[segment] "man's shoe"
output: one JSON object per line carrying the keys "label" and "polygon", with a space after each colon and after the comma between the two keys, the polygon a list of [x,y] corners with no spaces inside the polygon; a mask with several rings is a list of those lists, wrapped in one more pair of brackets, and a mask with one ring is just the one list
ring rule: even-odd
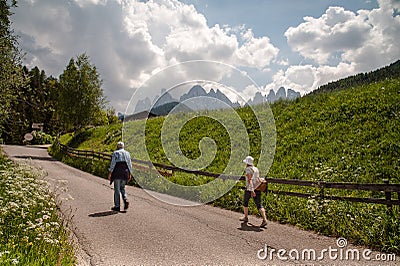
{"label": "man's shoe", "polygon": [[129,202],[128,201],[124,201],[124,210],[128,209],[129,205]]}
{"label": "man's shoe", "polygon": [[240,221],[246,222],[250,221],[248,219],[248,217],[243,217],[239,219],[241,220]]}
{"label": "man's shoe", "polygon": [[112,207],[111,209],[112,211],[116,211],[119,212],[120,210],[120,208],[118,207]]}
{"label": "man's shoe", "polygon": [[267,221],[262,221],[261,225],[259,226],[262,227],[266,227],[267,225]]}

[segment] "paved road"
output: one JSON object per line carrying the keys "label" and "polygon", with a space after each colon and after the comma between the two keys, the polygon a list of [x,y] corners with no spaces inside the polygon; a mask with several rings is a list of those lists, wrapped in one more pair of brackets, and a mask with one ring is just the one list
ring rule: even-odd
{"label": "paved road", "polygon": [[[139,188],[128,187],[127,191],[131,205],[126,213],[113,213],[109,211],[112,206],[113,190],[106,180],[86,173],[54,160],[48,155],[46,149],[37,147],[13,146],[4,145],[3,149],[13,160],[24,160],[44,169],[48,174],[47,178],[62,201],[61,210],[71,216],[72,223],[71,227],[77,239],[78,249],[79,265],[306,265],[398,265],[399,261],[388,263],[360,260],[341,260],[339,252],[323,253],[324,259],[319,261],[301,259],[303,250],[316,250],[316,257],[320,256],[323,249],[338,249],[335,239],[300,230],[294,227],[270,222],[265,230],[257,227],[261,220],[256,217],[250,217],[250,224],[242,224],[239,220],[241,214],[209,206],[183,207],[168,204],[155,199]],[[288,252],[282,257],[287,257],[290,250],[300,251],[300,260],[282,260],[277,257],[277,252],[281,248]],[[361,255],[364,248],[349,246],[341,250],[357,249]],[[267,245],[268,255],[266,259],[259,259],[265,256],[265,252],[258,252]],[[374,257],[378,253],[374,253],[369,256]],[[272,252],[274,259],[269,258]]]}

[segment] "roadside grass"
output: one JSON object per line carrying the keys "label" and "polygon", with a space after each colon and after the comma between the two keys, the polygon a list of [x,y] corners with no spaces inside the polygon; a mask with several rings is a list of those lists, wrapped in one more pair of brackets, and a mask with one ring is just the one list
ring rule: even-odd
{"label": "roadside grass", "polygon": [[65,144],[66,143],[71,147],[80,149],[85,150],[90,150],[106,152],[112,152],[115,148],[117,142],[121,140],[122,136],[122,123],[117,123],[115,124],[107,125],[107,126],[87,128],[80,131],[75,134],[73,133],[68,133],[60,136],[60,142]]}
{"label": "roadside grass", "polygon": [[10,161],[2,154],[0,154],[0,265],[75,265],[76,261],[72,244],[69,238],[69,234],[66,228],[66,222],[60,217],[54,196],[49,191],[47,182],[43,180],[43,174],[27,165],[14,163]]}
{"label": "roadside grass", "polygon": [[[389,79],[385,81],[326,93],[306,96],[291,102],[283,101],[275,103],[271,107],[275,119],[277,140],[274,160],[267,177],[334,182],[381,183],[386,179],[393,183],[400,183],[400,79]],[[270,189],[313,194],[307,199],[271,194],[263,195],[263,200],[269,220],[291,224],[330,236],[346,238],[354,243],[400,254],[400,235],[399,206],[395,206],[390,210],[384,205],[335,201],[317,197],[323,192],[316,188],[302,188],[285,185],[273,185]],[[200,155],[199,140],[206,136],[216,137],[216,157],[205,170],[210,172],[221,173],[231,157],[231,148],[223,127],[210,120],[199,118],[187,124],[180,133],[179,144],[184,155],[194,160]],[[162,148],[161,131],[165,117],[149,119],[146,123],[146,142],[140,141],[140,131],[134,130],[143,126],[144,121],[131,121],[126,134],[134,140],[129,148],[133,158],[144,159],[149,156],[152,161],[167,164],[171,161]],[[114,149],[116,142],[121,140],[118,127],[105,127],[89,130],[85,135],[61,139],[61,143],[81,149],[87,149],[92,146],[95,151],[105,151]],[[246,127],[249,138],[251,155],[257,155],[260,149],[261,134],[248,107],[236,110]],[[213,205],[238,212],[242,212],[243,182],[238,182],[227,194],[212,202]],[[86,162],[82,159],[63,156],[59,154],[53,144],[52,151],[58,158],[66,161],[71,160],[75,167],[106,177],[108,162],[94,161]],[[167,178],[172,182],[188,186],[207,183],[211,179],[184,173],[177,173]],[[358,191],[348,191],[326,190],[325,195],[361,197],[383,197],[377,193]],[[138,171],[135,176],[146,181],[148,172]],[[157,189],[173,194],[167,185],[162,184]],[[249,212],[257,214],[255,206],[251,203]],[[142,150],[146,148],[147,156]],[[399,195],[393,195],[396,200]]]}

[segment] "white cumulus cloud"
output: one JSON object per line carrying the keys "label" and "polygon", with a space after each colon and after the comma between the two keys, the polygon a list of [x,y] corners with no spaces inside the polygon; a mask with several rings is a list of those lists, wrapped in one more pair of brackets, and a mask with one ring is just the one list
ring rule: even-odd
{"label": "white cumulus cloud", "polygon": [[311,59],[316,64],[304,66],[289,66],[287,70],[277,72],[270,86],[282,85],[299,90],[303,94],[307,93],[328,82],[340,79],[357,73],[369,71],[391,63],[400,58],[400,47],[397,43],[400,35],[400,17],[399,12],[400,2],[395,0],[378,0],[379,8],[371,10],[360,10],[355,13],[340,7],[329,7],[320,18],[304,17],[305,21],[296,27],[290,27],[285,33],[288,43],[293,50],[297,52],[306,59]]}
{"label": "white cumulus cloud", "polygon": [[[294,52],[294,58],[285,53],[286,46],[281,50],[274,45],[268,36],[256,36],[251,28],[241,25],[209,25],[207,18],[194,7],[176,0],[151,0],[147,1],[125,0],[19,0],[13,16],[13,27],[20,38],[19,42],[22,49],[26,54],[24,62],[28,67],[38,66],[49,75],[57,76],[62,73],[71,58],[85,52],[96,66],[103,80],[105,94],[117,111],[123,111],[134,91],[153,75],[166,67],[190,60],[210,60],[232,65],[263,80],[263,87],[277,89],[281,86],[297,90],[305,94],[328,82],[361,72],[365,72],[386,65],[400,58],[400,47],[398,43],[400,32],[400,0],[378,0],[379,7],[371,10],[350,11],[342,7],[328,7],[320,17],[304,16],[304,22],[287,29],[285,33],[288,45]],[[198,68],[192,69],[183,68],[179,73],[169,73],[165,78],[179,76],[178,80],[190,79],[194,77],[209,77],[213,80],[223,79],[227,73],[208,64],[197,64]],[[305,65],[295,65],[291,60],[300,55]],[[252,94],[254,89],[247,89],[247,94]],[[160,81],[159,87],[164,88]]]}
{"label": "white cumulus cloud", "polygon": [[[134,89],[151,77],[153,71],[184,61],[200,59],[219,61],[239,67],[241,66],[264,69],[276,58],[279,50],[271,44],[268,37],[255,38],[249,29],[243,27],[240,33],[233,31],[228,24],[222,27],[218,24],[208,27],[206,18],[191,5],[184,4],[176,0],[126,1],[118,0],[75,0],[71,1],[57,0],[20,0],[13,17],[15,30],[21,37],[21,47],[27,54],[24,61],[29,67],[38,66],[49,74],[57,76],[64,70],[70,58],[85,52],[90,56],[91,60],[97,67],[103,80],[105,93],[113,106],[118,110],[124,109]],[[207,71],[212,75],[220,74],[204,69],[200,69],[196,71]],[[247,39],[242,39],[242,32],[247,32]]]}
{"label": "white cumulus cloud", "polygon": [[320,18],[304,17],[305,22],[295,27],[291,27],[286,31],[285,35],[291,48],[298,52],[305,58],[314,60],[318,64],[324,65],[331,61],[331,59],[335,58],[342,62],[352,63],[355,66],[354,71],[364,71],[390,63],[396,58],[400,57],[400,46],[396,45],[396,40],[400,34],[400,16],[395,12],[395,8],[398,8],[400,2],[392,0],[379,0],[379,8],[371,10],[360,10],[356,13],[345,9],[341,7],[329,7]]}

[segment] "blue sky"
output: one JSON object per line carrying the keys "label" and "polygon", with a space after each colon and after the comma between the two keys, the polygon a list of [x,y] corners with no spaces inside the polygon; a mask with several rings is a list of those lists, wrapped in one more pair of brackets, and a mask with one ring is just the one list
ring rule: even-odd
{"label": "blue sky", "polygon": [[[268,1],[256,0],[250,1],[228,0],[155,0],[149,1],[117,0],[19,0],[12,19],[16,34],[20,36],[20,47],[25,54],[24,63],[31,67],[37,66],[45,70],[48,75],[59,76],[68,64],[69,59],[85,52],[96,66],[104,82],[103,89],[112,106],[118,111],[123,111],[131,98],[155,74],[169,66],[190,60],[209,60],[231,65],[247,74],[258,86],[250,86],[242,91],[241,97],[250,98],[257,90],[266,95],[270,89],[277,91],[281,85],[305,94],[328,82],[362,72],[367,72],[394,62],[400,58],[400,48],[398,44],[400,33],[400,0],[292,0]],[[212,69],[200,69],[186,71],[171,79],[192,79],[191,73],[208,73],[210,80],[224,80],[224,74]],[[163,86],[160,80],[160,91]]]}

